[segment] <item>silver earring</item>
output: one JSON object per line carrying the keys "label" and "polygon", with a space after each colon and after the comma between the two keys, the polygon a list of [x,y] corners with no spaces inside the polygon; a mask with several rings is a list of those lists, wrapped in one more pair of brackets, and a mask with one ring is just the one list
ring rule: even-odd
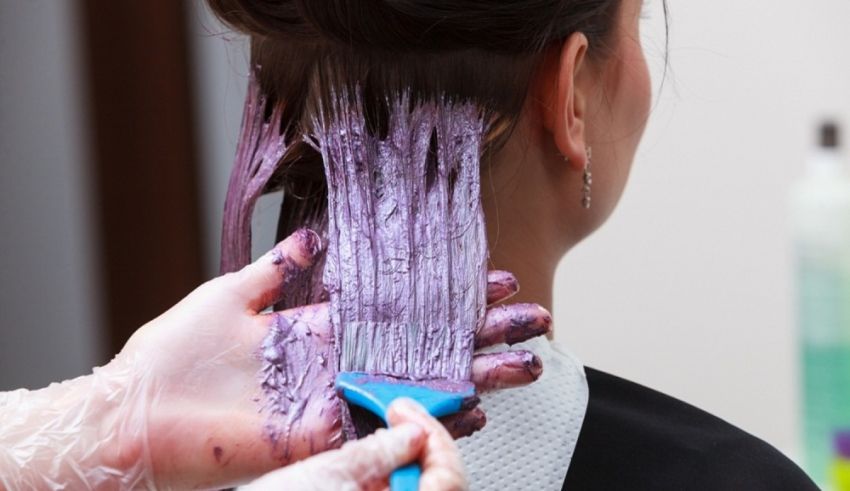
{"label": "silver earring", "polygon": [[591,205],[591,193],[592,175],[590,171],[592,152],[592,148],[588,145],[587,152],[587,159],[584,167],[583,178],[583,182],[582,199],[581,203],[583,208],[589,209]]}

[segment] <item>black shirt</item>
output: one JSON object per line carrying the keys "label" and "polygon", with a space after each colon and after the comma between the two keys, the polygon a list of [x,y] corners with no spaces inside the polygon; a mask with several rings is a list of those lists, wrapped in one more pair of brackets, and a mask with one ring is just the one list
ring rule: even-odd
{"label": "black shirt", "polygon": [[589,391],[589,402],[585,418],[563,488],[570,491],[595,490],[686,490],[690,491],[711,490],[818,490],[816,486],[804,472],[785,456],[767,443],[691,405],[637,384],[591,368],[586,368]]}

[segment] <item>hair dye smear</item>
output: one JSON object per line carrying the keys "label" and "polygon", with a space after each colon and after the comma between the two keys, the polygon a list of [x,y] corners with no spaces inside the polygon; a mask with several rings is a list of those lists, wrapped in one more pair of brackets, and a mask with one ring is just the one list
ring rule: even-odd
{"label": "hair dye smear", "polygon": [[480,147],[485,124],[477,106],[444,100],[413,103],[406,93],[388,101],[387,135],[383,138],[369,129],[358,91],[353,96],[338,94],[314,124],[315,132],[312,142],[323,157],[328,185],[328,242],[324,282],[330,296],[332,320],[344,370],[365,371],[412,378],[468,380],[470,375],[474,333],[483,320],[486,304],[486,232],[480,198]]}
{"label": "hair dye smear", "polygon": [[[271,327],[260,348],[263,365],[260,374],[261,387],[264,395],[262,402],[261,411],[268,415],[264,428],[265,435],[284,462],[291,461],[293,444],[306,445],[315,451],[333,447],[341,443],[344,407],[337,399],[333,386],[334,369],[329,364],[333,355],[332,340],[321,331],[312,331],[310,318],[312,313],[309,308],[303,314],[309,319],[291,318],[278,314],[271,315]],[[317,439],[312,435],[316,426],[339,429]],[[308,416],[310,428],[304,428],[301,423],[306,414]]]}

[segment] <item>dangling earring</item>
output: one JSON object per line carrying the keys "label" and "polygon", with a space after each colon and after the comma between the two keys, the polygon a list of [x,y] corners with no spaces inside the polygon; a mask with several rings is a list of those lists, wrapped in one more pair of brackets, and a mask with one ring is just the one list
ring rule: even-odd
{"label": "dangling earring", "polygon": [[589,169],[591,164],[592,149],[589,145],[587,148],[587,159],[584,168],[582,198],[581,203],[583,208],[589,209],[591,205],[591,193],[592,175]]}

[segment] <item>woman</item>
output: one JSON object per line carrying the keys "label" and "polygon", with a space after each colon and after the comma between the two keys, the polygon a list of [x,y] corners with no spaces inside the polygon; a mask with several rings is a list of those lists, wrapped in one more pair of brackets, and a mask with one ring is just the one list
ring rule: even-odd
{"label": "woman", "polygon": [[[298,143],[311,132],[311,119],[334,92],[328,88],[361,86],[380,128],[384,95],[407,90],[423,100],[437,100],[444,95],[473,102],[494,115],[486,135],[481,164],[483,197],[492,265],[513,272],[524,286],[517,298],[551,307],[554,269],[564,254],[605,222],[621,196],[649,114],[651,94],[650,80],[639,37],[642,0],[503,0],[498,2],[405,0],[392,2],[209,0],[221,19],[252,38],[252,60],[261,89],[279,107],[287,140],[292,143],[262,182],[252,184],[252,189],[284,189],[279,232],[287,234],[322,206],[324,181],[320,154],[308,144]],[[564,489],[816,489],[804,473],[770,445],[698,409],[654,391],[593,369],[577,366],[584,391],[575,389],[575,359],[556,351],[549,356],[575,393],[573,401],[588,397],[586,407],[570,407],[568,416],[548,412],[561,426],[517,452],[529,435],[517,438],[497,451],[475,438],[504,433],[542,411],[532,409],[528,398],[544,393],[542,382],[553,370],[549,363],[542,379],[508,402],[483,399],[482,406],[493,412],[496,403],[509,407],[506,420],[470,439],[465,449],[474,488],[535,488],[534,474],[559,475]],[[557,460],[533,449],[561,435]],[[233,240],[224,242],[225,255],[238,265],[245,254],[245,245],[227,250]],[[230,196],[245,197],[244,191],[237,186]],[[544,427],[544,418],[527,428]]]}

